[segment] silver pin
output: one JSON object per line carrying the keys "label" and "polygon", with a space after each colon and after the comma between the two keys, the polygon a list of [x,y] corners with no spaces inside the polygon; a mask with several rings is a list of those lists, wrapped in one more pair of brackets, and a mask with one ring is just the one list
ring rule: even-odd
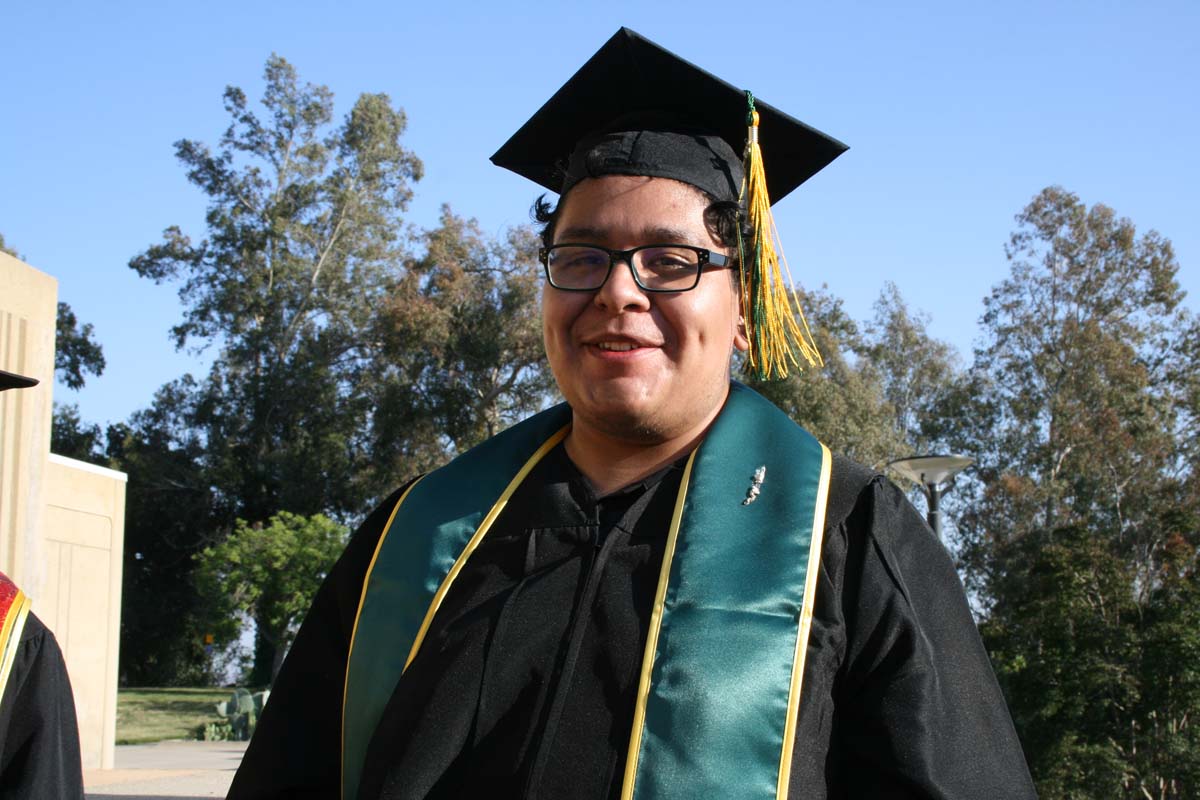
{"label": "silver pin", "polygon": [[743,500],[742,505],[745,506],[755,501],[761,492],[762,485],[765,479],[766,469],[765,465],[756,469],[753,475],[752,483],[747,492],[747,497]]}

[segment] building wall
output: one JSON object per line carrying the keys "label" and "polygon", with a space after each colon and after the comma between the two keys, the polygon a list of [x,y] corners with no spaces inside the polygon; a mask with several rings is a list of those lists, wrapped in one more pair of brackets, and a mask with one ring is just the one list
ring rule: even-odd
{"label": "building wall", "polygon": [[33,388],[0,392],[0,568],[33,598],[39,597],[45,579],[44,556],[40,546],[42,502],[53,406],[54,348],[57,301],[57,281],[10,256],[0,252],[0,369],[38,379],[40,383]]}
{"label": "building wall", "polygon": [[75,695],[84,769],[112,768],[116,714],[125,492],[125,474],[51,454],[47,473],[43,541],[48,571],[45,593],[34,604],[35,611],[54,632],[62,648]]}
{"label": "building wall", "polygon": [[32,609],[53,632],[63,651],[73,689],[80,728],[80,742],[84,768],[112,768],[115,732],[117,673],[124,526],[125,474],[49,454],[54,382],[54,344],[57,308],[57,281],[14,258],[0,252],[0,369],[39,379],[36,387],[0,392],[0,570],[13,579],[33,600]]}

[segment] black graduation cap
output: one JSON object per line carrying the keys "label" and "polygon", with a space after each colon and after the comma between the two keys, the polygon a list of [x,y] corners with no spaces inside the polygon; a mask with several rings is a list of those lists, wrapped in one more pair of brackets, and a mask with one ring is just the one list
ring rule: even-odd
{"label": "black graduation cap", "polygon": [[[747,136],[747,93],[688,62],[628,29],[623,27],[492,156],[493,163],[511,170],[554,192],[564,192],[584,176],[604,174],[634,174],[669,177],[696,185],[720,199],[737,199],[741,181],[741,160]],[[755,107],[761,118],[762,151],[769,196],[775,203],[844,152],[847,146],[755,98]],[[733,182],[732,198],[725,185]],[[723,176],[712,176],[714,165]],[[665,134],[646,136],[647,130]]]}
{"label": "black graduation cap", "polygon": [[11,389],[29,388],[38,384],[39,380],[14,373],[0,370],[0,391]]}

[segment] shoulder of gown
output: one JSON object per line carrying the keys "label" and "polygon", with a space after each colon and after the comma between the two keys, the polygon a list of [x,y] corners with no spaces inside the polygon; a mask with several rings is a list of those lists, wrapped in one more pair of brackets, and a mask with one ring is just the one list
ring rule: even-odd
{"label": "shoulder of gown", "polygon": [[808,645],[791,785],[793,797],[962,798],[1035,798],[1026,763],[951,557],[901,490],[884,477],[843,457],[834,458],[813,625]]}
{"label": "shoulder of gown", "polygon": [[341,718],[347,659],[363,583],[377,546],[393,510],[411,481],[391,494],[363,521],[320,587],[276,679],[271,694],[227,796],[232,800],[251,798],[324,798],[340,796]]}
{"label": "shoulder of gown", "polygon": [[[1035,796],[1021,750],[950,557],[900,490],[881,476],[844,458],[835,456],[812,632],[809,643],[791,783],[793,797],[857,797],[1027,798]],[[340,793],[341,711],[347,653],[365,575],[392,510],[406,487],[401,487],[364,521],[323,584],[285,662],[229,793],[228,798],[329,797]]]}
{"label": "shoulder of gown", "polygon": [[27,617],[0,705],[0,797],[51,797],[68,799],[84,797],[78,730],[73,696],[64,659],[53,633],[31,612]]}

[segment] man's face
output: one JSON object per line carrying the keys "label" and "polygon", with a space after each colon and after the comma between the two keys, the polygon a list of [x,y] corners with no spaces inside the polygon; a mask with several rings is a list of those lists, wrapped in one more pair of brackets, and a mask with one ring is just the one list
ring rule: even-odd
{"label": "man's face", "polygon": [[[662,442],[703,430],[719,410],[728,392],[730,358],[734,348],[745,349],[747,342],[739,327],[738,300],[728,269],[707,269],[694,290],[678,293],[646,293],[635,282],[629,266],[623,260],[615,265],[606,284],[597,292],[565,292],[546,285],[543,291],[543,323],[546,352],[559,388],[573,409],[576,426],[585,425],[614,438],[649,443]],[[581,181],[564,196],[555,230],[555,242],[589,243],[617,250],[648,244],[687,244],[725,252],[703,222],[708,200],[695,188],[670,179],[627,176],[608,176]]]}

